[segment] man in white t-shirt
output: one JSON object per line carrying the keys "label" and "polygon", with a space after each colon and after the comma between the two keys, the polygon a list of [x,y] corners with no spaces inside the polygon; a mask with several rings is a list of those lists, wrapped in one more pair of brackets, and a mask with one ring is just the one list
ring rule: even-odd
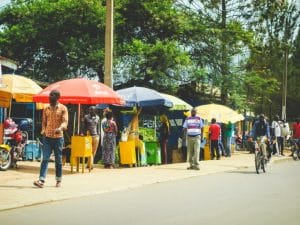
{"label": "man in white t-shirt", "polygon": [[277,114],[274,118],[274,119],[271,126],[272,131],[272,135],[275,139],[276,145],[275,143],[276,149],[276,155],[279,156],[280,156],[283,150],[284,149],[280,149],[280,146],[278,144],[278,140],[280,139],[281,135],[281,128],[279,122],[279,117]]}

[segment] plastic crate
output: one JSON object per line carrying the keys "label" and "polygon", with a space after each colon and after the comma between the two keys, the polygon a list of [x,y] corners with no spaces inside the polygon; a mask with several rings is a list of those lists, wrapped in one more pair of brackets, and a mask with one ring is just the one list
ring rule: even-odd
{"label": "plastic crate", "polygon": [[136,160],[135,145],[135,141],[131,140],[133,141],[119,142],[120,156],[120,163],[123,165],[131,165],[136,164]]}
{"label": "plastic crate", "polygon": [[24,160],[35,160],[41,158],[41,151],[40,147],[38,143],[34,141],[28,141],[28,142],[25,146],[25,151],[23,157]]}
{"label": "plastic crate", "polygon": [[161,164],[161,158],[160,147],[158,142],[145,142],[145,146],[147,155],[147,163],[149,164],[153,164],[158,165],[156,164]]}

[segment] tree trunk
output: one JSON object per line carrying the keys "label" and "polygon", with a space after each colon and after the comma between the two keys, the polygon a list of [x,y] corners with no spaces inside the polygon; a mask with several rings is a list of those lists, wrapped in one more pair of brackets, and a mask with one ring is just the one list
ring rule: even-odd
{"label": "tree trunk", "polygon": [[226,105],[228,98],[228,63],[227,58],[228,56],[226,42],[226,18],[227,14],[226,7],[226,0],[221,0],[222,6],[221,4],[222,9],[222,13],[221,30],[222,28],[221,47],[222,54],[221,69],[222,82],[221,87],[221,99],[222,103]]}

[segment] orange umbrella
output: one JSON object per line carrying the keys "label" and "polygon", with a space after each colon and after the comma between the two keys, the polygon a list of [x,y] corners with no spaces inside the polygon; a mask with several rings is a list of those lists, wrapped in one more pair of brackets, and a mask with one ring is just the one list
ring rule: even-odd
{"label": "orange umbrella", "polygon": [[124,105],[125,101],[119,94],[105,84],[98,82],[94,80],[90,80],[83,78],[76,78],[72,79],[64,80],[51,84],[33,97],[33,100],[36,102],[49,103],[49,93],[53,90],[58,90],[61,96],[60,97],[59,102],[63,104],[78,104],[78,121],[77,132],[79,135],[80,119],[80,104],[88,104],[92,105],[97,104],[105,104]]}
{"label": "orange umbrella", "polygon": [[49,103],[49,94],[52,90],[56,90],[60,91],[61,96],[59,101],[64,104],[109,104],[124,105],[124,99],[112,89],[104,84],[101,83],[94,80],[90,80],[83,78],[75,78],[73,79],[64,80],[51,84],[47,87],[35,95],[33,98],[34,101],[37,102]]}

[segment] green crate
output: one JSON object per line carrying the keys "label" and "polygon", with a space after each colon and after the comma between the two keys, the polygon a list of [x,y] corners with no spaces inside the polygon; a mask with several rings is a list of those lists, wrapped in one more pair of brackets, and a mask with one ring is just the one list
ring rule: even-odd
{"label": "green crate", "polygon": [[147,163],[150,164],[154,164],[156,165],[161,164],[161,158],[160,147],[158,142],[145,142],[145,145],[147,157]]}

